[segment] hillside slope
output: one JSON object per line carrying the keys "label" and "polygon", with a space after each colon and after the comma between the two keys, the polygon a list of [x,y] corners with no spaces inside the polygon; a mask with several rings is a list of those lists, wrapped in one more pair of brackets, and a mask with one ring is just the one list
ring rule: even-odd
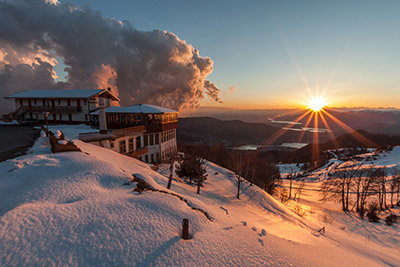
{"label": "hillside slope", "polygon": [[[322,225],[317,221],[310,221],[300,217],[257,187],[244,183],[240,201],[235,198],[236,182],[232,172],[207,162],[208,176],[200,195],[195,194],[195,188],[174,178],[171,191],[185,199],[187,203],[172,195],[149,191],[139,194],[133,192],[135,185],[127,183],[133,174],[139,176],[155,188],[166,190],[168,167],[162,165],[158,173],[154,171],[147,164],[103,148],[76,141],[82,152],[51,154],[47,138],[40,137],[28,155],[0,163],[0,265],[100,265],[135,266],[150,265],[165,266],[178,265],[189,266],[200,265],[303,266],[373,266],[385,264],[380,258],[366,256],[316,232]],[[189,218],[192,239],[187,241],[179,238],[182,218]],[[211,216],[212,221],[198,211],[190,207],[200,208]]]}

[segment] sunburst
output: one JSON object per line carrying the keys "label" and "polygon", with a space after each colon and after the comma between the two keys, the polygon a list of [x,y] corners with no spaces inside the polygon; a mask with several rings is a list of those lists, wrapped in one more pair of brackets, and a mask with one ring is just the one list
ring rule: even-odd
{"label": "sunburst", "polygon": [[316,96],[311,96],[311,97],[308,101],[307,108],[315,112],[319,112],[327,105],[327,101],[325,98]]}

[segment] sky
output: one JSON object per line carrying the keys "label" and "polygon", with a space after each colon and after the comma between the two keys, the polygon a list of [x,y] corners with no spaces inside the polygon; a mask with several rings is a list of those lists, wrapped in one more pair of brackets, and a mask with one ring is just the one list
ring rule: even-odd
{"label": "sky", "polygon": [[[240,108],[288,108],[305,106],[310,96],[322,95],[326,98],[328,106],[343,107],[400,107],[400,1],[207,1],[134,1],[130,0],[102,1],[75,0],[69,2],[90,7],[101,12],[103,16],[129,22],[134,28],[144,31],[159,29],[174,33],[181,39],[199,50],[200,55],[210,57],[214,62],[214,70],[207,78],[221,89],[222,104],[205,97],[201,102],[201,106],[210,106]],[[62,77],[62,64],[56,67],[57,74]]]}

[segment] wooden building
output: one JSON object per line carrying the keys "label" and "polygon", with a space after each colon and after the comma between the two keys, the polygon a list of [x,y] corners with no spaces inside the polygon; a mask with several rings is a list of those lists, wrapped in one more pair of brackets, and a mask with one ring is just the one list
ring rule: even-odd
{"label": "wooden building", "polygon": [[31,90],[23,91],[10,95],[4,98],[16,101],[15,102],[15,110],[11,115],[12,119],[44,121],[47,113],[49,123],[66,124],[89,123],[89,115],[90,113],[99,109],[100,98],[104,98],[104,103],[106,107],[110,107],[113,101],[119,101],[118,97],[113,94],[109,89],[67,89],[65,90]]}
{"label": "wooden building", "polygon": [[[117,147],[113,146],[118,152],[126,154],[132,153],[129,148],[129,144],[133,144],[134,148],[147,148],[141,149],[141,153],[136,155],[141,160],[149,163],[153,163],[167,161],[177,152],[176,131],[178,124],[178,111],[153,105],[141,104],[124,107],[110,107],[105,109],[105,115],[107,128],[110,133],[112,133],[119,129],[137,129],[137,127],[143,126],[143,132],[135,136],[135,141],[124,140],[118,141]],[[90,114],[90,120],[93,125],[100,125],[100,111],[95,111]]]}

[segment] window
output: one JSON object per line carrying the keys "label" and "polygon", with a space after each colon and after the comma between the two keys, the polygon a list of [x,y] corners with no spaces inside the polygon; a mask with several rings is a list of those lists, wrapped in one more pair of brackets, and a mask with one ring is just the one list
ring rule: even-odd
{"label": "window", "polygon": [[129,152],[132,152],[134,149],[134,143],[133,138],[130,138],[129,141]]}
{"label": "window", "polygon": [[67,101],[67,105],[70,106],[71,106],[71,100],[69,98]]}
{"label": "window", "polygon": [[119,149],[120,147],[119,152],[122,153],[126,153],[126,141],[124,140],[122,141],[120,141],[119,144]]}
{"label": "window", "polygon": [[160,162],[160,158],[159,153],[156,153],[156,161],[159,162]]}
{"label": "window", "polygon": [[36,99],[34,99],[34,105],[38,104],[37,103]]}
{"label": "window", "polygon": [[37,120],[38,118],[38,113],[35,113],[35,116]]}
{"label": "window", "polygon": [[155,144],[158,145],[159,143],[159,134],[157,134],[159,133],[155,134]]}
{"label": "window", "polygon": [[58,99],[58,105],[61,105],[61,101],[62,100]]}
{"label": "window", "polygon": [[60,113],[59,115],[59,119],[61,122],[62,118],[62,113]]}
{"label": "window", "polygon": [[68,117],[69,121],[72,121],[72,115],[70,114],[68,114]]}
{"label": "window", "polygon": [[137,137],[136,138],[136,149],[140,148],[141,146],[141,137],[139,136]]}
{"label": "window", "polygon": [[114,142],[112,141],[110,141],[110,148],[114,148]]}
{"label": "window", "polygon": [[150,134],[150,144],[151,146],[154,145],[154,135],[152,134]]}
{"label": "window", "polygon": [[149,163],[148,162],[148,155],[145,155],[145,162]]}
{"label": "window", "polygon": [[[148,135],[144,135],[144,146],[148,146]],[[146,160],[146,162],[147,162],[147,161]]]}
{"label": "window", "polygon": [[155,162],[154,161],[154,158],[152,153],[151,155],[151,163]]}

